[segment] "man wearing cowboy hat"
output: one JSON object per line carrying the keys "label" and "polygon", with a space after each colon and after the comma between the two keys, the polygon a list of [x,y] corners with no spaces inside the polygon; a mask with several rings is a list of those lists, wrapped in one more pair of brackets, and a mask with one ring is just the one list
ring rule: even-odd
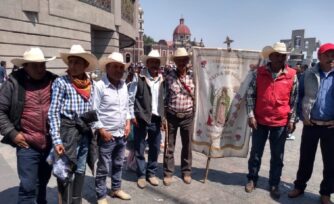
{"label": "man wearing cowboy hat", "polygon": [[[157,161],[160,149],[161,134],[160,129],[164,115],[164,90],[163,77],[159,72],[160,64],[165,64],[165,59],[161,56],[157,50],[152,50],[148,55],[143,57],[143,61],[146,65],[147,69],[143,69],[141,73],[138,76],[137,88],[135,92],[135,101],[133,110],[134,110],[135,119],[133,120],[134,128],[134,135],[135,153],[137,165],[137,178],[138,176],[137,184],[139,188],[146,188],[146,179],[152,186],[158,186],[159,184],[156,174],[158,166],[158,162]],[[148,162],[146,166],[144,154],[147,140],[148,147],[149,145],[148,158]],[[146,142],[145,140],[147,135],[148,135]]]}
{"label": "man wearing cowboy hat", "polygon": [[59,155],[65,154],[75,165],[74,179],[66,185],[58,180],[58,185],[59,197],[62,201],[62,203],[81,203],[82,190],[85,174],[85,170],[88,151],[89,139],[92,137],[90,132],[88,131],[83,132],[83,129],[78,127],[77,118],[83,114],[92,110],[93,94],[93,82],[85,72],[94,71],[97,66],[97,60],[95,56],[83,49],[81,45],[73,45],[68,53],[60,53],[60,56],[66,65],[68,65],[67,75],[62,76],[56,79],[52,86],[52,100],[48,115],[50,122],[50,130],[55,152]]}
{"label": "man wearing cowboy hat", "polygon": [[298,81],[296,71],[286,65],[286,61],[288,52],[284,43],[277,42],[272,46],[265,46],[262,51],[262,56],[270,61],[267,65],[259,67],[254,73],[254,77],[247,92],[247,99],[248,125],[253,129],[252,140],[252,146],[250,156],[248,163],[249,174],[247,175],[248,179],[248,183],[245,187],[246,192],[252,192],[256,185],[258,178],[258,173],[260,169],[262,155],[267,138],[269,137],[271,153],[270,170],[269,178],[270,194],[274,199],[278,199],[280,196],[279,186],[283,165],[284,148],[287,134],[293,131],[296,118],[297,92]]}
{"label": "man wearing cowboy hat", "polygon": [[46,70],[46,62],[53,60],[56,57],[46,59],[40,48],[35,47],[28,50],[23,54],[23,58],[16,58],[11,61],[16,66],[23,66],[23,68],[11,74],[0,90],[0,133],[5,136],[1,141],[17,148],[17,170],[20,180],[20,184],[18,198],[18,203],[47,203],[46,198],[46,189],[51,173],[51,167],[47,164],[46,159],[51,148],[51,138],[48,132],[48,125],[47,114],[50,104],[52,82],[57,76]]}
{"label": "man wearing cowboy hat", "polygon": [[330,196],[334,191],[334,163],[333,159],[334,139],[334,96],[333,98],[334,90],[334,44],[330,43],[321,45],[318,51],[318,55],[319,63],[310,69],[307,70],[301,77],[300,82],[298,110],[302,110],[299,116],[304,125],[301,138],[300,156],[299,165],[297,173],[297,178],[294,183],[296,188],[287,194],[291,198],[297,197],[303,194],[306,187],[306,183],[311,177],[318,144],[320,139],[320,146],[322,154],[324,170],[323,171],[323,179],[320,186],[321,203],[326,204],[330,204]]}
{"label": "man wearing cowboy hat", "polygon": [[129,99],[127,87],[126,83],[122,78],[126,69],[128,68],[129,64],[124,63],[123,56],[120,52],[114,52],[107,57],[100,59],[99,64],[102,71],[106,71],[106,75],[102,77],[102,79],[96,83],[94,98],[94,105],[98,113],[98,120],[93,127],[97,130],[98,135],[99,157],[97,167],[95,182],[98,204],[108,204],[106,197],[107,194],[106,179],[110,171],[112,180],[111,192],[111,196],[120,198],[124,200],[130,200],[132,197],[121,189],[121,183],[122,169],[125,152],[126,140],[130,132],[130,124]]}
{"label": "man wearing cowboy hat", "polygon": [[194,114],[195,96],[194,98],[195,87],[194,80],[187,67],[190,60],[190,56],[187,52],[185,48],[178,48],[175,52],[171,59],[176,65],[176,69],[171,69],[166,76],[166,118],[168,122],[168,133],[166,137],[166,144],[164,156],[164,179],[163,181],[166,186],[171,185],[175,166],[174,157],[174,153],[177,131],[180,127],[181,140],[182,142],[181,161],[181,171],[183,180],[186,184],[190,184],[192,179],[191,177],[192,157],[192,146],[191,142],[193,133],[193,122]]}

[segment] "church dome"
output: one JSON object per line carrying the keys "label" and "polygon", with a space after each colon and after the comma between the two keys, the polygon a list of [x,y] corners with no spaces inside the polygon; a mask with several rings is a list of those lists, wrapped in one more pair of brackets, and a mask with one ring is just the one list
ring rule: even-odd
{"label": "church dome", "polygon": [[180,20],[180,24],[175,28],[173,33],[174,37],[176,35],[191,35],[190,29],[184,24],[184,20],[182,17]]}

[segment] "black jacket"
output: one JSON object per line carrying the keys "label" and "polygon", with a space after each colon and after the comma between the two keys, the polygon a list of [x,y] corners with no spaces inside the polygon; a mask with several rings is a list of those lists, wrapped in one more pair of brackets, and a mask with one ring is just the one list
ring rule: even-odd
{"label": "black jacket", "polygon": [[[8,80],[1,86],[0,91],[0,132],[4,137],[0,142],[8,144],[15,146],[13,140],[18,133],[21,129],[21,116],[23,112],[25,96],[24,82],[24,78],[27,75],[23,68],[19,70],[11,73]],[[58,76],[47,71],[47,76],[53,81]]]}
{"label": "black jacket", "polygon": [[[146,122],[147,124],[151,123],[152,113],[152,95],[151,90],[149,86],[146,82],[145,76],[139,75],[138,80],[137,90],[135,98],[134,109],[134,113],[136,117],[137,120],[141,120]],[[164,115],[164,103],[165,85],[164,81],[163,81],[160,86],[159,91],[158,108],[158,112],[159,114],[163,119]]]}
{"label": "black jacket", "polygon": [[[97,147],[96,138],[93,134],[89,125],[83,120],[84,118],[77,116],[73,121],[64,117],[61,118],[60,136],[62,140],[65,150],[67,156],[73,164],[77,165],[77,148],[81,141],[82,137],[87,137],[89,142],[89,150],[87,158],[87,162],[94,175],[94,165],[97,158]],[[97,121],[97,117],[94,111],[95,118],[94,116],[88,123],[92,122]]]}

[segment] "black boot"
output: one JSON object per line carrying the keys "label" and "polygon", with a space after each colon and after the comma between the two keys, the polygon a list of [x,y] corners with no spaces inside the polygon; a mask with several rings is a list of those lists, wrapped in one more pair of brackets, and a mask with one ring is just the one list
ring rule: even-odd
{"label": "black boot", "polygon": [[81,204],[82,202],[82,191],[84,183],[85,175],[86,174],[81,174],[75,173],[75,177],[73,182],[73,186],[72,203],[75,204]]}
{"label": "black boot", "polygon": [[57,179],[58,189],[58,204],[72,204],[72,182],[68,182],[65,186],[64,183],[58,180]]}

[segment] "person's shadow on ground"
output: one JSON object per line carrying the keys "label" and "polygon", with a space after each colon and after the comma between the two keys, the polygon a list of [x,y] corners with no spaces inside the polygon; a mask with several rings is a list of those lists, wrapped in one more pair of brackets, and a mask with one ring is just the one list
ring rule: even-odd
{"label": "person's shadow on ground", "polygon": [[[0,203],[9,204],[16,204],[18,199],[18,194],[19,186],[14,186],[16,187],[12,187],[0,192]],[[57,188],[53,188],[47,187],[47,200],[49,204],[56,204],[57,202]]]}
{"label": "person's shadow on ground", "polygon": [[[245,173],[236,172],[230,173],[219,170],[213,169],[209,169],[207,181],[213,182],[220,183],[224,185],[245,186],[247,182],[247,174]],[[287,193],[294,188],[294,184],[281,181],[279,188],[280,188],[281,192],[281,198],[277,202],[284,204],[289,204],[287,203],[296,204],[313,204],[319,202],[319,195],[305,191],[304,195],[294,199],[288,198]],[[192,167],[192,175],[193,179],[202,182],[204,181],[205,172],[205,168],[200,168]],[[260,176],[258,180],[256,188],[265,190],[269,192],[269,178]],[[246,193],[243,189],[242,187],[242,191]],[[255,191],[252,193],[256,193],[256,189]]]}
{"label": "person's shadow on ground", "polygon": [[[222,171],[224,170],[209,169],[207,181],[217,183],[224,185],[240,186],[241,193],[246,193],[243,188],[247,182],[246,173],[234,172],[230,173]],[[292,199],[288,198],[287,193],[294,188],[293,183],[288,183],[281,180],[280,186],[281,194],[281,198],[276,202],[284,204],[310,204],[319,203],[319,195],[314,193],[306,192],[301,196],[297,198]],[[192,177],[194,181],[202,182],[205,186],[204,180],[205,172],[205,168],[192,167]],[[129,181],[134,182],[134,186],[137,179],[136,172],[129,170],[124,169],[123,172],[122,179]],[[257,189],[261,189],[269,192],[269,183],[268,185],[269,179],[266,177],[262,177],[260,176],[257,183]],[[159,163],[157,175],[160,179],[163,179],[163,164]],[[175,165],[175,172],[174,176],[181,178],[180,167],[179,165]],[[252,193],[256,193],[256,189],[255,191]]]}

